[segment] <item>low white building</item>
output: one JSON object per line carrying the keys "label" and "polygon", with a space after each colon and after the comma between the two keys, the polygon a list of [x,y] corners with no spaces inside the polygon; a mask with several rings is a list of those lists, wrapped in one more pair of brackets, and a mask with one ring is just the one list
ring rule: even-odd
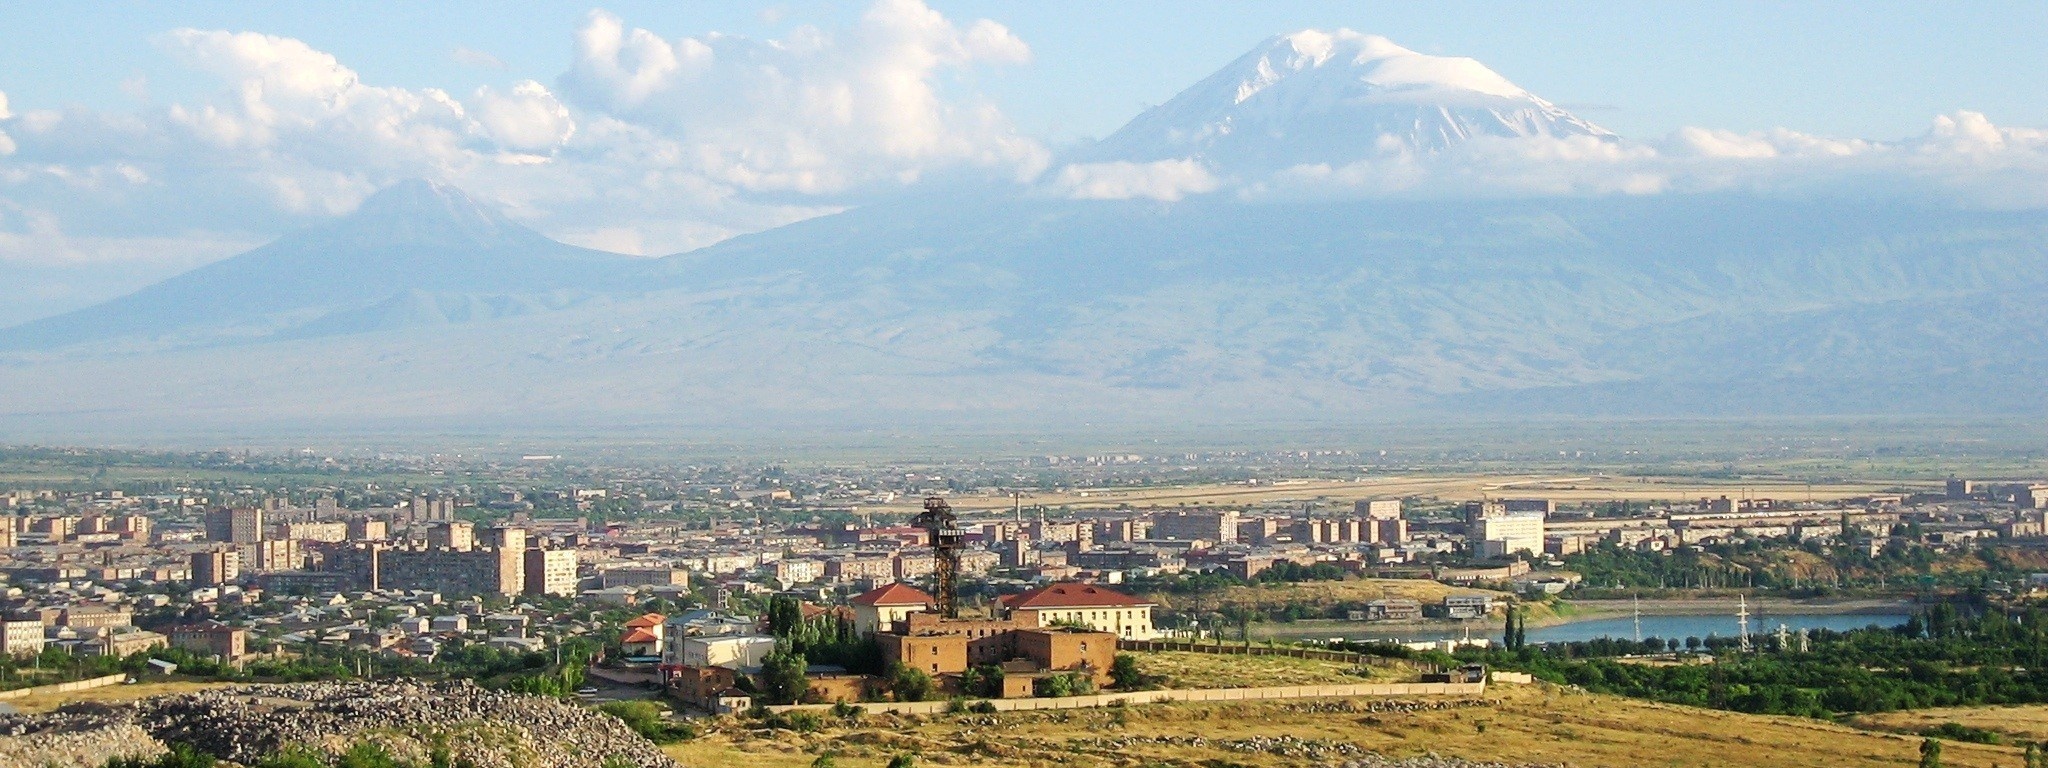
{"label": "low white building", "polygon": [[761,666],[765,657],[775,650],[777,641],[775,637],[763,635],[727,635],[717,636],[687,637],[681,644],[680,663],[692,667],[721,667],[734,670],[753,669]]}

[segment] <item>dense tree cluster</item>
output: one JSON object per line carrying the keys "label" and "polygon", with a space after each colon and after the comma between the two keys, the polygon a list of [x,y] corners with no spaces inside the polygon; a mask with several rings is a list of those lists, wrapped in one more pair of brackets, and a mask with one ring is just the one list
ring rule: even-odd
{"label": "dense tree cluster", "polygon": [[1944,603],[1935,605],[1902,626],[1837,632],[1814,630],[1804,652],[1796,641],[1780,646],[1771,636],[1758,636],[1755,652],[1740,652],[1737,638],[1687,639],[1685,645],[1719,652],[1711,663],[1660,665],[1638,663],[1616,657],[1670,649],[1674,640],[1607,640],[1461,652],[1462,659],[1529,671],[1540,678],[1596,691],[1667,702],[1748,712],[1815,716],[1931,707],[2048,702],[2048,614],[2038,610],[2017,613]]}

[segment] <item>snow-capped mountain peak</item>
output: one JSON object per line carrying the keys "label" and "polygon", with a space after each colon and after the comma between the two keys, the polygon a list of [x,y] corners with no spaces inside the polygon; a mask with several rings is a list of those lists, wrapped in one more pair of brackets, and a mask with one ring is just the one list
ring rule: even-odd
{"label": "snow-capped mountain peak", "polygon": [[1536,96],[1474,59],[1417,53],[1380,36],[1342,29],[1333,31],[1305,30],[1272,38],[1159,107],[1147,111],[1082,155],[1087,160],[1149,161],[1192,158],[1225,173],[1255,174],[1303,164],[1339,165],[1391,150],[1440,152],[1477,137],[1613,137],[1611,133]]}

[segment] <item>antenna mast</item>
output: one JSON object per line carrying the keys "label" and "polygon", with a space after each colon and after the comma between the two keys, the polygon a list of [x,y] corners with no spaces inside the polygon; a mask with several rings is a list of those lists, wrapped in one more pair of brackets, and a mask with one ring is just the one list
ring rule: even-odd
{"label": "antenna mast", "polygon": [[1746,606],[1746,596],[1739,596],[1738,618],[1740,647],[1745,652],[1751,650],[1751,642],[1749,630],[1749,613]]}
{"label": "antenna mast", "polygon": [[915,518],[915,525],[928,531],[928,544],[933,548],[935,565],[934,575],[938,593],[936,597],[940,616],[947,619],[958,619],[957,598],[957,576],[960,562],[959,551],[963,533],[958,526],[958,519],[946,501],[939,497],[927,497],[924,502],[924,511]]}

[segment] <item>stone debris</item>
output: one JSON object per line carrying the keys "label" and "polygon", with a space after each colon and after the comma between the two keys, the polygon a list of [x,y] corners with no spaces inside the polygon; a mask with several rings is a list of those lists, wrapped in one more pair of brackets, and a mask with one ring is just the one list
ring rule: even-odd
{"label": "stone debris", "polygon": [[[515,763],[562,768],[605,768],[621,764],[642,768],[679,768],[678,764],[614,717],[557,699],[487,690],[468,682],[399,682],[337,682],[243,686],[156,697],[125,705],[78,704],[44,715],[0,716],[0,756],[11,746],[25,752],[70,740],[99,739],[154,754],[173,742],[188,744],[226,760],[247,764],[289,746],[337,750],[366,737],[398,752],[418,752],[438,746],[484,768]],[[114,752],[106,751],[95,761],[67,763],[93,768]],[[27,764],[68,765],[65,760],[49,760]],[[154,743],[153,753],[139,742]]]}

